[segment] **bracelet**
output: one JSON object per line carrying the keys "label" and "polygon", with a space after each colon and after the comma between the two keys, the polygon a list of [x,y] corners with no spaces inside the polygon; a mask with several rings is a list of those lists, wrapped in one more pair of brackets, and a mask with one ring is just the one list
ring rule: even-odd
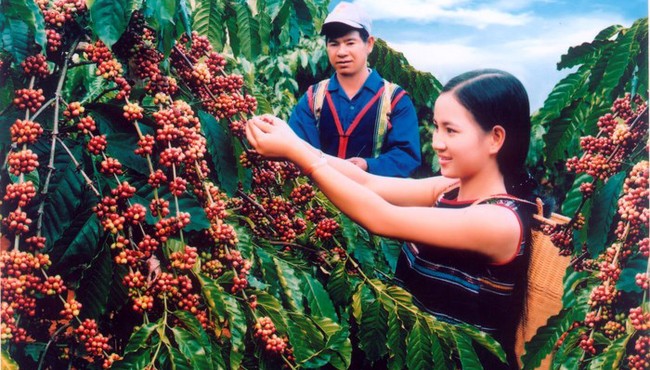
{"label": "bracelet", "polygon": [[327,164],[327,159],[322,151],[319,151],[320,153],[319,159],[307,167],[302,171],[304,176],[311,176],[315,170]]}

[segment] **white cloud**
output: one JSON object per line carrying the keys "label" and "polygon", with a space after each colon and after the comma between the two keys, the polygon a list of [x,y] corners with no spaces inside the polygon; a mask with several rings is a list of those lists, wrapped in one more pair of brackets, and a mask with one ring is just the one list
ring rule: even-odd
{"label": "white cloud", "polygon": [[527,13],[512,13],[491,5],[473,6],[471,1],[463,0],[444,0],[438,1],[416,0],[357,0],[356,3],[365,10],[374,21],[389,19],[393,20],[397,19],[420,22],[434,22],[465,25],[481,29],[491,25],[498,25],[515,26],[527,23],[531,16]]}
{"label": "white cloud", "polygon": [[482,68],[499,68],[510,72],[519,77],[529,91],[532,109],[538,109],[557,81],[566,75],[569,71],[557,71],[555,67],[561,56],[572,46],[591,41],[601,30],[615,23],[625,24],[624,20],[614,15],[602,15],[567,17],[560,17],[553,19],[533,18],[527,27],[519,27],[510,32],[492,33],[464,33],[464,37],[432,42],[421,41],[432,37],[421,38],[414,40],[389,43],[391,47],[403,53],[415,68],[432,73],[444,83],[457,74],[468,70]]}

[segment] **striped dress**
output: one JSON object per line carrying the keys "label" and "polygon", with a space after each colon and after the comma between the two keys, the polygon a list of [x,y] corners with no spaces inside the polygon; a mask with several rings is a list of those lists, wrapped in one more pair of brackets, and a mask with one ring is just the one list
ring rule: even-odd
{"label": "striped dress", "polygon": [[[500,264],[490,263],[485,256],[466,251],[435,247],[407,242],[403,244],[395,275],[397,282],[412,293],[416,304],[442,321],[454,324],[466,323],[490,334],[501,343],[513,368],[517,365],[514,355],[514,342],[516,327],[522,308],[526,274],[528,263],[528,250],[525,243],[529,239],[530,221],[531,217],[528,207],[510,199],[491,199],[484,202],[505,207],[512,210],[518,217],[521,227],[520,248],[510,261]],[[460,209],[472,205],[474,201],[456,201],[457,189],[442,196],[436,203],[435,207]],[[478,348],[477,350],[485,369],[506,368],[494,356]]]}

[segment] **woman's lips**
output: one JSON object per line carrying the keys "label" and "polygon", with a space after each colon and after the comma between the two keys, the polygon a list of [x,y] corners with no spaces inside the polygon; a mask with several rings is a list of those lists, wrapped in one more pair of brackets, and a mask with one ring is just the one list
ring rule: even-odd
{"label": "woman's lips", "polygon": [[443,156],[438,155],[438,159],[441,166],[442,165],[449,163],[451,161],[451,157]]}

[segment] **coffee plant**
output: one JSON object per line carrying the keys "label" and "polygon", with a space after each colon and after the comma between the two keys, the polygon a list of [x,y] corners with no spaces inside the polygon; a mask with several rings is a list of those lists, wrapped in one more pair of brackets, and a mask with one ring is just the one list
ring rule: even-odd
{"label": "coffee plant", "polygon": [[[1,271],[2,299],[2,366],[40,369],[77,368],[342,368],[376,366],[427,368],[431,363],[474,367],[478,361],[473,345],[484,346],[501,358],[505,357],[496,341],[470,327],[452,327],[418,311],[407,292],[390,283],[390,264],[394,264],[399,244],[374,237],[334,210],[292,164],[264,160],[248,147],[242,136],[245,122],[259,107],[247,84],[234,55],[215,50],[209,39],[191,30],[189,10],[182,0],[170,9],[169,4],[151,0],[138,5],[121,1],[3,1],[3,43],[2,74],[4,91],[11,91],[3,106],[4,156]],[[230,44],[233,52],[248,54],[243,46]]]}
{"label": "coffee plant", "polygon": [[527,345],[523,361],[526,369],[533,369],[549,354],[553,354],[551,364],[553,368],[600,369],[646,369],[650,367],[648,347],[650,308],[648,301],[648,221],[649,209],[648,116],[647,19],[640,19],[627,29],[615,25],[602,31],[594,41],[572,48],[562,58],[558,68],[579,67],[558,83],[543,107],[533,118],[537,124],[546,124],[544,155],[548,170],[546,182],[558,194],[567,194],[562,203],[562,213],[573,217],[568,225],[549,230],[561,254],[573,256],[565,280],[564,309],[544,326]]}
{"label": "coffee plant", "polygon": [[[417,309],[408,293],[391,282],[400,243],[373,236],[340,213],[290,163],[265,160],[248,147],[242,131],[248,117],[261,112],[287,113],[304,86],[328,75],[316,31],[326,12],[326,3],[301,0],[246,2],[202,1],[194,7],[185,1],[67,0],[8,0],[1,2],[0,141],[3,147],[0,273],[0,334],[3,368],[55,369],[64,368],[184,369],[261,368],[480,368],[474,347],[482,346],[504,360],[503,351],[491,337],[470,327],[448,325]],[[604,117],[600,136],[583,139],[585,156],[567,161],[573,170],[592,179],[583,182],[585,224],[612,222],[613,210],[600,217],[599,203],[612,206],[622,188],[619,221],[611,231],[612,247],[606,250],[591,242],[575,249],[585,232],[553,231],[566,239],[563,252],[576,254],[576,272],[567,279],[567,306],[576,306],[570,320],[564,318],[567,308],[532,342],[529,351],[530,362],[554,349],[562,332],[567,332],[555,360],[574,359],[578,348],[584,352],[583,360],[639,368],[647,365],[647,300],[643,291],[647,291],[647,162],[632,166],[647,150],[645,95],[636,92],[618,100],[610,116]],[[441,86],[434,78],[408,68],[404,57],[378,42],[379,72],[409,88],[419,109],[430,107]],[[639,64],[637,76],[647,73],[647,65]],[[620,34],[632,34],[631,29],[616,28]],[[607,347],[619,355],[602,355]],[[572,298],[570,292],[591,291]],[[591,159],[605,155],[605,162]],[[571,328],[556,325],[568,321]]]}

